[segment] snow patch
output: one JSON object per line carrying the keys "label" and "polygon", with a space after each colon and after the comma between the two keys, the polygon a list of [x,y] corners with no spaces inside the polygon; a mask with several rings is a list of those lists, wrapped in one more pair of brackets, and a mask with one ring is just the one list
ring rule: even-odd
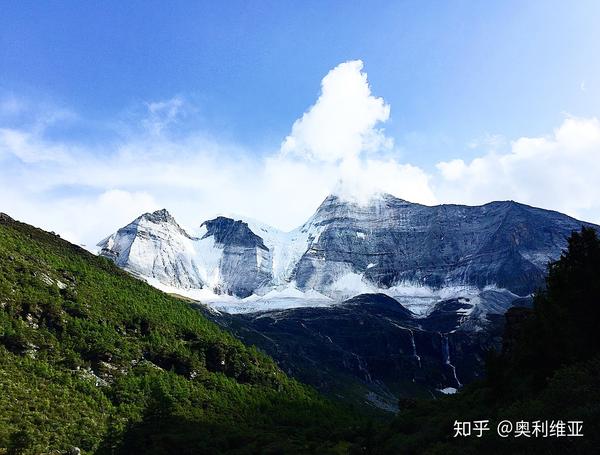
{"label": "snow patch", "polygon": [[364,279],[363,275],[352,272],[348,272],[338,277],[330,286],[331,295],[339,299],[346,299],[361,294],[382,292],[376,286],[368,282]]}
{"label": "snow patch", "polygon": [[317,242],[323,228],[312,226],[309,222],[301,227],[288,232],[282,231],[254,219],[244,218],[252,232],[261,237],[265,245],[271,253],[272,257],[272,264],[273,286],[279,286],[289,283],[295,266],[300,259],[313,243]]}
{"label": "snow patch", "polygon": [[255,294],[243,299],[229,295],[214,293],[210,288],[196,289],[182,289],[166,285],[153,278],[142,278],[149,284],[167,293],[179,295],[196,301],[218,312],[223,312],[233,314],[250,313],[304,307],[325,307],[337,304],[334,300],[314,290],[303,292],[292,286],[280,289],[271,290],[262,296]]}
{"label": "snow patch", "polygon": [[255,294],[243,299],[204,299],[202,302],[211,308],[218,311],[233,314],[259,312],[304,307],[324,307],[333,305],[336,303],[330,298],[313,290],[302,292],[292,285],[285,288],[272,290],[261,296]]}
{"label": "snow patch", "polygon": [[437,390],[440,392],[448,395],[451,394],[455,394],[457,391],[457,389],[453,387],[445,387],[447,388],[439,389]]}

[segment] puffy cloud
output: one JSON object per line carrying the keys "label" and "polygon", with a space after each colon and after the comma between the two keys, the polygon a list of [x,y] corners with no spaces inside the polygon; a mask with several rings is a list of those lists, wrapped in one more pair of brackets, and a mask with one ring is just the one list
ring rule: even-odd
{"label": "puffy cloud", "polygon": [[437,204],[437,198],[431,189],[431,177],[419,167],[408,164],[402,164],[391,158],[386,160],[366,160],[365,165],[357,169],[354,178],[347,178],[352,174],[347,174],[341,184],[347,186],[353,183],[344,183],[351,182],[360,186],[354,190],[342,190],[343,193],[356,195],[363,200],[375,192],[386,192],[409,201],[427,204]]}
{"label": "puffy cloud", "polygon": [[390,114],[390,108],[382,98],[374,97],[371,93],[366,74],[362,70],[364,62],[357,60],[343,63],[331,70],[323,79],[321,85],[321,93],[315,104],[299,119],[293,125],[291,133],[282,144],[282,154],[289,154],[318,161],[331,162],[356,158],[364,151],[377,151],[383,147],[391,147],[391,142],[376,125],[387,120]]}
{"label": "puffy cloud", "polygon": [[561,125],[550,135],[542,137],[522,137],[511,142],[509,150],[504,153],[490,152],[467,163],[460,159],[442,162],[437,165],[440,175],[436,185],[436,192],[442,200],[478,204],[500,199],[511,199],[537,206],[554,209],[578,217],[588,218],[596,222],[600,221],[600,186],[597,179],[600,174],[600,123],[597,118],[586,119],[570,117],[565,119]]}
{"label": "puffy cloud", "polygon": [[374,192],[389,192],[418,202],[431,203],[436,200],[428,186],[429,176],[419,168],[401,164],[387,155],[393,150],[393,140],[385,135],[381,125],[390,118],[390,106],[381,98],[372,95],[367,75],[363,70],[363,61],[357,60],[343,63],[331,70],[322,80],[320,94],[316,102],[293,124],[291,132],[282,143],[280,159],[276,163],[283,167],[292,167],[292,160],[300,160],[311,167],[311,176],[320,175],[319,180],[329,180],[327,186],[338,194],[354,201],[365,203]]}

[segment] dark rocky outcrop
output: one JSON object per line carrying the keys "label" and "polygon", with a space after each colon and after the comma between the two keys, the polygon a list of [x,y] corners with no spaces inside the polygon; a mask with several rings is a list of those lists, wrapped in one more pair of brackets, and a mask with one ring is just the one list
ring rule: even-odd
{"label": "dark rocky outcrop", "polygon": [[[332,397],[362,405],[368,404],[388,410],[394,410],[398,399],[402,397],[430,397],[449,387],[457,388],[482,376],[487,349],[500,349],[504,318],[498,313],[474,314],[472,318],[478,320],[477,326],[485,330],[471,330],[475,322],[456,311],[474,308],[463,299],[452,299],[440,302],[428,317],[418,318],[393,298],[382,294],[365,294],[353,298],[339,305],[321,308],[302,308],[237,315],[217,314],[205,311],[209,317],[241,338],[244,342],[258,346],[274,358],[284,370]],[[490,294],[488,300],[501,298]]]}
{"label": "dark rocky outcrop", "polygon": [[206,232],[201,239],[207,239],[212,237],[217,247],[222,251],[219,263],[219,272],[220,280],[215,290],[221,293],[232,294],[243,298],[249,296],[257,289],[268,284],[272,276],[272,261],[271,256],[261,237],[254,234],[245,222],[224,217],[219,217],[203,223],[202,227],[206,227]]}

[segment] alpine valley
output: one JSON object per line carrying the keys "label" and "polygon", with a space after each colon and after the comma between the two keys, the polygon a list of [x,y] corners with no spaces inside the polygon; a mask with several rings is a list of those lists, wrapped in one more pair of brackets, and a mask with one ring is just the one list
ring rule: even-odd
{"label": "alpine valley", "polygon": [[286,233],[256,221],[219,217],[203,222],[195,232],[186,232],[165,209],[143,215],[98,243],[98,253],[114,261],[120,267],[163,291],[196,301],[198,310],[248,344],[253,344],[272,356],[284,371],[332,397],[376,410],[396,411],[399,398],[428,397],[452,393],[482,375],[487,351],[501,347],[505,311],[514,306],[531,306],[533,292],[543,286],[548,262],[559,259],[571,232],[594,226],[557,212],[536,208],[511,201],[493,202],[480,206],[449,205],[427,206],[413,203],[382,193],[361,204],[331,194],[301,227]]}

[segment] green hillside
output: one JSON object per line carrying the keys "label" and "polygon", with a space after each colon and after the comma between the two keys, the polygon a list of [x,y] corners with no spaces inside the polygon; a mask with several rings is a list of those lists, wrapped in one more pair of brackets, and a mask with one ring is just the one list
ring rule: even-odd
{"label": "green hillside", "polygon": [[93,255],[51,234],[0,215],[0,453],[34,453],[69,450],[78,446],[83,452],[121,453],[347,453],[350,447],[360,445],[355,417],[288,377],[267,357],[255,349],[247,347],[207,320],[185,302],[165,294],[130,276],[105,259]]}

